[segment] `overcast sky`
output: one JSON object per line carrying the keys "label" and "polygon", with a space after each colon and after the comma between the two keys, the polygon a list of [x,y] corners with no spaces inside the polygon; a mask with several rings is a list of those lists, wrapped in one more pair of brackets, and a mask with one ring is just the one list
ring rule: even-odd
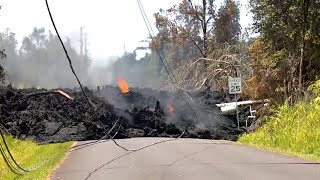
{"label": "overcast sky", "polygon": [[[74,45],[78,45],[79,41],[80,27],[85,26],[85,30],[88,34],[89,46],[90,55],[96,59],[105,60],[110,56],[120,56],[124,51],[124,44],[127,51],[133,51],[139,45],[139,41],[143,40],[148,36],[148,32],[146,28],[138,7],[136,0],[49,0],[49,4],[57,27],[61,35],[70,37]],[[50,21],[44,0],[0,0],[0,5],[2,5],[0,12],[0,32],[9,27],[16,35],[19,41],[22,37],[31,33],[33,27],[43,27],[53,32],[53,28]],[[167,9],[180,0],[141,0],[150,21],[154,24],[153,14],[161,8]],[[247,11],[247,0],[240,0],[242,5],[241,10],[241,23],[242,27],[247,27],[251,22],[251,17]],[[222,0],[216,0],[217,4],[221,4]]]}

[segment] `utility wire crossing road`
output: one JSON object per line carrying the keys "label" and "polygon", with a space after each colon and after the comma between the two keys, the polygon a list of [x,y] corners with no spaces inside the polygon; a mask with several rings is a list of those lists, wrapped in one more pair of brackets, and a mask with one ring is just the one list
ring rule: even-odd
{"label": "utility wire crossing road", "polygon": [[[79,180],[83,179],[102,180],[110,179],[115,180],[234,180],[320,180],[320,164],[280,155],[247,147],[224,141],[215,141],[195,139],[179,139],[177,140],[164,143],[147,148],[140,151],[130,152],[124,150],[115,145],[112,141],[102,142],[76,150],[70,153],[66,159],[55,172],[51,175],[51,179],[56,180]],[[116,140],[118,143],[128,148],[135,148],[147,145],[167,138],[135,138],[131,139]],[[82,143],[87,142],[79,142],[78,145]]]}

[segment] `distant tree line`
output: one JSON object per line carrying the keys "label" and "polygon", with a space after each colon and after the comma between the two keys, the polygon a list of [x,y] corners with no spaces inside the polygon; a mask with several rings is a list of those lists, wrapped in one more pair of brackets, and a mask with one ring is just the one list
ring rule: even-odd
{"label": "distant tree line", "polygon": [[[71,71],[64,52],[57,36],[49,31],[48,32],[43,28],[39,28],[35,27],[29,35],[24,37],[19,47],[14,32],[12,32],[8,29],[4,32],[0,33],[0,47],[4,48],[7,56],[1,61],[2,65],[6,71],[7,79],[11,85],[19,88],[34,87],[50,88],[63,87],[74,87],[78,85]],[[91,60],[87,53],[83,54],[79,54],[71,45],[71,40],[68,37],[64,42],[65,46],[68,51],[69,55],[73,61],[73,65],[81,80],[85,82],[88,81],[88,72]]]}

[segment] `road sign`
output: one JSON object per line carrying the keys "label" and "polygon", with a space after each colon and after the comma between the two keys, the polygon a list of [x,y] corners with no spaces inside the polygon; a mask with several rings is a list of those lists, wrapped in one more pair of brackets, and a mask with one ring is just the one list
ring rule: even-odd
{"label": "road sign", "polygon": [[228,78],[229,94],[241,94],[242,92],[241,82],[241,78],[239,77],[234,77],[236,78],[230,77]]}

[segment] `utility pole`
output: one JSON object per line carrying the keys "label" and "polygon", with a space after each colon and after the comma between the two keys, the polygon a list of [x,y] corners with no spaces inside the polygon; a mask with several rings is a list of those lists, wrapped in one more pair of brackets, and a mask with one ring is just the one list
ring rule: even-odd
{"label": "utility pole", "polygon": [[87,33],[84,33],[84,49],[85,57],[87,58],[88,53],[87,44]]}
{"label": "utility pole", "polygon": [[83,28],[85,27],[80,27],[80,54],[82,58],[83,52]]}

